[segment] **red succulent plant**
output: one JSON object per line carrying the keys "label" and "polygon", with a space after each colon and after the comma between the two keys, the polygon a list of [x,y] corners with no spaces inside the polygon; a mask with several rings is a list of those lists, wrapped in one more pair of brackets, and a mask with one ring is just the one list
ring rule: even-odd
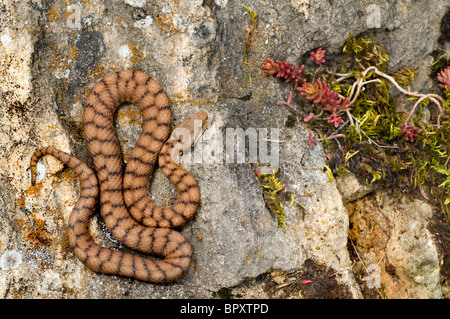
{"label": "red succulent plant", "polygon": [[318,65],[320,65],[325,62],[324,55],[325,57],[326,50],[323,50],[322,48],[318,48],[316,52],[313,51],[309,54],[311,54],[311,60],[317,64]]}
{"label": "red succulent plant", "polygon": [[280,63],[275,62],[275,61],[269,58],[265,58],[267,59],[262,63],[261,68],[264,72],[264,75],[269,76],[267,75],[272,75],[277,74],[281,65],[281,61]]}
{"label": "red succulent plant", "polygon": [[304,65],[301,65],[296,71],[296,67],[295,63],[290,63],[286,61],[282,62],[279,60],[273,60],[268,58],[262,63],[261,67],[264,71],[264,75],[274,75],[275,77],[284,79],[287,83],[293,80],[294,84],[294,90],[298,88],[299,83],[303,83],[307,80],[301,76],[304,69]]}
{"label": "red succulent plant", "polygon": [[339,116],[337,117],[333,114],[332,113],[330,120],[329,118],[328,123],[333,124],[336,129],[340,124],[342,124],[344,122],[342,118]]}
{"label": "red succulent plant", "polygon": [[334,113],[338,110],[342,110],[347,108],[348,104],[348,98],[342,99],[339,96],[339,94],[328,87],[325,81],[320,81],[318,78],[314,84],[310,83],[306,83],[301,87],[297,89],[302,97],[308,100],[313,102],[317,108]]}
{"label": "red succulent plant", "polygon": [[440,72],[437,76],[437,80],[440,82],[439,87],[443,88],[445,90],[450,90],[450,66]]}
{"label": "red succulent plant", "polygon": [[405,123],[403,123],[400,127],[400,128],[405,134],[405,140],[408,141],[412,142],[414,141],[414,137],[420,133],[419,128],[412,125],[409,125]]}
{"label": "red succulent plant", "polygon": [[304,85],[296,90],[300,91],[300,95],[304,98],[316,104],[320,103],[322,99],[323,87],[323,83],[325,83],[326,82],[321,82],[318,78],[315,83],[308,83],[302,84]]}

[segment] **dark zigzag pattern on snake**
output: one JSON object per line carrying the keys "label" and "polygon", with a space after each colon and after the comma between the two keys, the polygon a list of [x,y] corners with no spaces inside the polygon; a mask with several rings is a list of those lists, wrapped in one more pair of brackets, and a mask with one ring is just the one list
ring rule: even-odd
{"label": "dark zigzag pattern on snake", "polygon": [[[169,138],[171,122],[171,112],[168,98],[159,84],[144,73],[131,70],[124,70],[110,74],[97,83],[86,100],[84,119],[84,133],[86,142],[96,173],[87,165],[76,157],[52,147],[44,147],[34,153],[31,160],[32,184],[35,184],[37,160],[48,154],[52,155],[72,169],[80,179],[80,195],[69,218],[68,227],[69,244],[77,257],[90,269],[94,272],[124,276],[155,283],[166,283],[178,279],[186,273],[190,265],[192,257],[192,250],[184,235],[171,228],[182,226],[194,216],[200,201],[200,193],[196,180],[171,159],[171,152],[179,140]],[[130,156],[124,173],[122,167],[122,157],[113,124],[114,113],[121,102],[131,102],[140,108],[143,118],[142,132]],[[95,210],[99,194],[101,211],[106,226],[114,237],[129,248],[148,254],[159,256],[162,259],[152,259],[106,248],[95,243],[89,232],[89,221]],[[157,160],[162,171],[176,188],[178,193],[178,201],[172,207],[158,207],[151,199],[148,191],[150,179]],[[190,129],[194,119],[199,119],[206,123],[207,114],[201,110],[182,124]]]}

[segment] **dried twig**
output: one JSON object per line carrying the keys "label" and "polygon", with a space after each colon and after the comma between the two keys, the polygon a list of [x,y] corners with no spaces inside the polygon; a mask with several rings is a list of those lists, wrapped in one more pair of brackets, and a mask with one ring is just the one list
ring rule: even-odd
{"label": "dried twig", "polygon": [[292,277],[290,278],[284,283],[280,284],[276,286],[276,289],[280,289],[284,287],[288,286],[295,283],[297,280],[297,278],[296,277]]}
{"label": "dried twig", "polygon": [[332,277],[338,274],[344,273],[348,273],[349,270],[353,270],[352,269],[355,263],[355,261],[353,261],[351,265],[351,266],[345,268],[330,275],[330,277]]}
{"label": "dried twig", "polygon": [[[444,99],[440,95],[431,93],[429,94],[425,94],[417,92],[413,92],[406,90],[400,86],[398,82],[391,76],[381,71],[375,66],[370,66],[361,72],[362,78],[358,78],[353,84],[350,90],[349,97],[350,101],[347,106],[349,107],[354,104],[360,94],[361,90],[364,85],[369,83],[376,82],[381,83],[381,79],[375,79],[367,81],[363,81],[372,70],[376,75],[384,78],[393,84],[399,91],[408,96],[415,97],[419,98],[408,115],[405,124],[407,124],[411,118],[416,108],[423,100],[428,99],[438,106],[439,114],[437,118],[437,127],[440,127],[440,117],[444,114],[444,110],[443,106],[445,103]],[[339,76],[339,78],[333,82],[337,83],[347,78],[353,74],[351,73],[331,73],[329,70],[328,73]],[[353,120],[349,110],[347,107],[346,111],[348,116],[350,120]],[[344,97],[340,95],[341,98],[345,98]]]}
{"label": "dried twig", "polygon": [[[362,264],[368,276],[370,276],[371,275],[365,264],[361,258],[352,240],[350,240],[351,243],[356,253],[358,258]],[[384,297],[380,290],[375,286],[376,289],[382,299],[384,299]]]}
{"label": "dried twig", "polygon": [[425,99],[427,98],[437,105],[440,113],[437,118],[437,127],[440,127],[440,118],[444,113],[443,105],[446,104],[444,100],[440,95],[436,94],[424,94],[416,92],[412,92],[404,89],[396,82],[394,78],[382,72],[375,66],[371,66],[362,72],[362,74],[364,77],[371,71],[380,76],[388,80],[401,92],[406,95],[414,97],[418,97],[420,102],[416,102],[416,104],[408,116],[407,121],[404,121],[406,125],[413,113],[416,106]]}

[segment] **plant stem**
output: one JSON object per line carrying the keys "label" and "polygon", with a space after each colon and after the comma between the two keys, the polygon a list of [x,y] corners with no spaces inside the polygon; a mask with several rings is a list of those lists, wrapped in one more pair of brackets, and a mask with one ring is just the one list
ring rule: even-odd
{"label": "plant stem", "polygon": [[[395,79],[391,76],[381,71],[375,66],[370,66],[361,72],[362,78],[358,78],[353,84],[351,88],[350,93],[348,97],[350,100],[348,107],[355,103],[360,93],[361,89],[364,85],[372,82],[376,82],[380,83],[382,81],[380,79],[376,79],[367,81],[363,81],[371,71],[380,76],[386,79],[392,83],[399,91],[406,95],[419,98],[408,115],[405,124],[407,124],[411,118],[416,108],[423,100],[428,99],[438,106],[439,114],[437,118],[437,127],[440,127],[440,119],[444,112],[443,105],[445,105],[444,99],[440,95],[431,93],[429,94],[424,94],[417,92],[413,92],[403,89]],[[329,70],[328,73],[341,77],[333,82],[340,82],[352,74],[350,73],[331,73]],[[346,111],[349,117],[351,124],[353,124],[352,117],[348,109]],[[344,98],[343,95],[339,97]]]}
{"label": "plant stem", "polygon": [[[350,238],[349,242],[350,241],[358,258],[362,264],[368,276],[369,275],[370,277],[370,273],[362,259],[355,246],[352,240]],[[375,286],[376,289],[382,299],[386,299],[385,298],[382,294],[380,290]]]}
{"label": "plant stem", "polygon": [[357,87],[357,91],[356,91],[355,95],[351,101],[350,103],[349,101],[348,107],[349,107],[354,103],[355,103],[361,91],[361,88],[366,84],[375,82],[380,83],[381,83],[381,80],[379,79],[375,79],[363,82],[362,79],[358,79],[353,85],[349,96],[350,97],[352,96],[355,86]]}
{"label": "plant stem", "polygon": [[[328,140],[339,138],[345,138],[347,137],[343,134],[334,134],[336,135],[332,135],[326,138]],[[316,142],[319,141],[323,141],[326,139],[322,138],[320,138],[316,140]]]}
{"label": "plant stem", "polygon": [[[396,82],[394,78],[382,72],[375,66],[371,66],[362,72],[362,74],[365,78],[369,71],[374,71],[374,73],[388,80],[401,92],[406,95],[420,98],[419,101],[422,102],[426,98],[430,99],[434,103],[436,104],[440,112],[437,119],[437,127],[440,127],[440,117],[443,115],[444,111],[443,107],[442,107],[445,103],[442,97],[437,94],[423,94],[416,92],[412,92],[404,89]],[[411,117],[418,103],[416,103],[407,118],[406,125]],[[441,103],[437,102],[438,99]]]}

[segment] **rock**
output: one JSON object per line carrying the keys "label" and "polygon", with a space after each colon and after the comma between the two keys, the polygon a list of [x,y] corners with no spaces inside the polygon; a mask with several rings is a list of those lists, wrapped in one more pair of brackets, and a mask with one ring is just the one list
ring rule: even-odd
{"label": "rock", "polygon": [[348,173],[340,177],[336,177],[336,185],[343,199],[344,203],[354,201],[363,197],[373,191],[373,187],[366,185],[360,184],[353,173]]}
{"label": "rock", "polygon": [[[392,58],[392,65],[416,67],[433,51],[439,32],[437,25],[445,11],[445,0],[436,1],[433,5],[403,1],[367,1],[337,3],[326,1],[273,1],[252,4],[250,8],[257,13],[258,23],[251,39],[246,61],[242,52],[251,27],[251,18],[238,1],[160,1],[122,0],[73,3],[46,1],[29,1],[25,4],[4,0],[0,6],[0,36],[2,96],[0,104],[0,211],[0,298],[30,298],[43,297],[66,298],[208,298],[220,296],[274,296],[258,278],[273,270],[280,271],[280,278],[290,278],[296,274],[305,274],[318,286],[310,286],[314,296],[362,298],[362,291],[351,270],[352,262],[347,247],[350,221],[345,203],[357,199],[369,190],[364,188],[348,193],[339,186],[342,182],[331,181],[323,168],[327,163],[320,145],[308,148],[308,132],[300,125],[290,128],[284,125],[288,110],[275,104],[288,96],[291,88],[278,81],[263,76],[259,66],[267,56],[299,62],[306,60],[309,50],[322,46],[328,50],[330,64],[336,58],[349,31],[355,35],[369,33],[386,48]],[[50,156],[42,160],[40,182],[31,188],[28,169],[31,155],[39,146],[52,145],[91,164],[82,136],[83,106],[89,90],[104,76],[112,71],[133,68],[146,72],[159,81],[171,99],[174,125],[202,108],[209,113],[210,122],[203,138],[205,154],[202,163],[186,163],[185,167],[197,178],[202,194],[201,206],[195,218],[182,231],[194,248],[193,264],[186,276],[171,285],[161,286],[118,277],[94,274],[79,262],[68,247],[66,230],[69,214],[79,195],[79,182],[74,174]],[[443,297],[439,274],[442,256],[418,211],[410,220],[405,213],[412,208],[405,204],[395,211],[396,219],[383,215],[387,230],[399,235],[404,226],[412,229],[407,241],[389,241],[388,250],[378,253],[389,261],[395,271],[409,287],[410,295],[401,295],[393,288],[385,293],[403,297],[416,296],[431,298]],[[226,162],[223,142],[229,128],[256,129],[267,127],[274,144],[279,145],[278,178],[285,185],[288,196],[284,202],[285,226],[282,230],[264,201],[262,187],[253,170],[257,163]],[[135,106],[126,103],[116,114],[117,131],[126,160],[140,132],[141,117]],[[158,171],[150,191],[156,202],[166,206],[175,200],[176,192]],[[91,232],[99,244],[116,249],[126,249],[109,234],[100,216],[91,222]],[[420,82],[429,85],[424,68]],[[408,255],[410,244],[414,257]],[[330,292],[321,294],[320,287]]]}
{"label": "rock", "polygon": [[284,283],[285,279],[284,277],[280,276],[276,276],[272,279],[276,284],[280,284]]}
{"label": "rock", "polygon": [[[363,261],[367,267],[372,264],[379,270],[379,280],[383,285],[383,292],[391,298],[443,298],[440,275],[442,264],[442,257],[439,257],[438,248],[428,226],[433,214],[433,207],[425,202],[415,199],[410,201],[405,198],[397,198],[386,192],[380,192],[376,195],[361,199],[348,205],[350,213],[350,221],[352,225],[350,231],[351,237]],[[358,259],[355,269],[356,273],[361,272],[363,277],[367,275]]]}

